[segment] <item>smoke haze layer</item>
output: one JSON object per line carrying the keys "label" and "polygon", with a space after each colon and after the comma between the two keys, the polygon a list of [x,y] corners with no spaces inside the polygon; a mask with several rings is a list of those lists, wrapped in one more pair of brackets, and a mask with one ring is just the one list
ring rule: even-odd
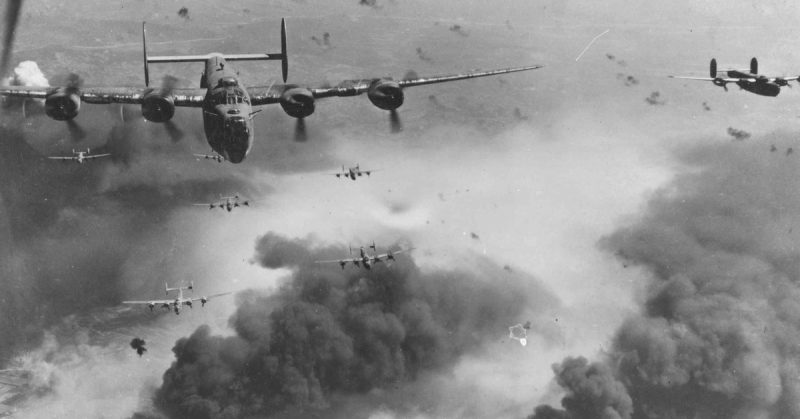
{"label": "smoke haze layer", "polygon": [[[605,362],[593,366],[597,374],[586,374],[587,363],[568,359],[555,367],[558,382],[567,392],[561,412],[545,406],[538,407],[534,418],[563,417],[567,418],[618,417],[782,418],[800,416],[799,346],[798,311],[800,260],[796,227],[800,221],[800,194],[795,186],[800,172],[800,166],[794,157],[772,152],[761,144],[736,144],[697,145],[679,153],[686,170],[652,198],[640,220],[603,239],[602,246],[628,264],[644,267],[651,276],[641,314],[627,319],[617,332],[612,351]],[[611,385],[618,397],[598,397],[599,381]],[[788,135],[778,134],[782,146],[789,142]],[[633,410],[627,404],[621,407],[620,400],[633,400]],[[565,376],[581,377],[577,380],[565,380]]]}
{"label": "smoke haze layer", "polygon": [[287,410],[309,414],[324,408],[327,415],[335,415],[336,407],[331,404],[331,395],[363,394],[375,390],[387,391],[417,379],[421,374],[446,370],[464,354],[478,350],[493,335],[519,317],[524,309],[540,310],[552,304],[533,278],[511,274],[491,262],[481,262],[482,269],[421,271],[409,254],[396,255],[397,261],[390,266],[379,264],[370,270],[315,265],[313,261],[347,253],[339,246],[311,247],[308,240],[294,240],[268,233],[258,241],[256,259],[265,266],[292,268],[292,275],[276,294],[267,295],[254,292],[238,297],[239,306],[231,321],[237,335],[229,337],[212,336],[204,326],[178,342],[173,350],[177,359],[165,374],[163,386],[156,393],[156,404],[173,417],[214,417],[266,415]]}

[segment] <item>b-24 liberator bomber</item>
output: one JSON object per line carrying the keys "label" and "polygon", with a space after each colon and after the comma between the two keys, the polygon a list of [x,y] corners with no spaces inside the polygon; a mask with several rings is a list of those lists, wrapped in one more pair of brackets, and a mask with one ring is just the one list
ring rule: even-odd
{"label": "b-24 liberator bomber", "polygon": [[[315,261],[314,263],[322,264],[327,263],[338,263],[343,270],[349,262],[350,263],[357,267],[363,267],[369,271],[375,263],[381,263],[395,260],[395,255],[411,250],[412,249],[402,249],[395,251],[388,251],[382,254],[376,254],[370,255],[365,248],[371,248],[375,252],[377,248],[374,242],[372,244],[366,247],[362,246],[359,249],[359,256],[356,257],[332,260],[327,260]],[[352,256],[353,250],[351,247],[350,250]]]}
{"label": "b-24 liberator bomber", "polygon": [[[0,95],[14,97],[40,99],[45,100],[45,113],[51,118],[61,121],[72,121],[78,114],[82,103],[99,104],[110,104],[114,103],[140,105],[143,117],[150,122],[168,123],[174,115],[176,107],[190,107],[201,108],[206,139],[211,148],[232,163],[241,163],[254,145],[254,116],[260,111],[252,108],[264,105],[280,104],[286,114],[298,120],[297,131],[304,129],[303,119],[314,113],[316,100],[331,97],[357,96],[365,93],[372,104],[381,109],[389,111],[392,123],[399,121],[396,111],[404,102],[404,88],[537,69],[539,65],[483,71],[475,71],[458,74],[396,80],[389,78],[374,78],[344,81],[333,87],[287,84],[288,64],[285,20],[281,20],[281,53],[225,54],[215,52],[203,55],[149,56],[147,52],[145,24],[143,24],[144,87],[85,87],[73,85],[54,87],[8,86],[0,87]],[[149,65],[155,63],[180,63],[184,62],[203,62],[204,66],[199,88],[180,88],[167,81],[160,87],[150,86]],[[229,62],[280,59],[284,84],[272,84],[265,86],[245,87],[238,78],[238,73]]]}
{"label": "b-24 liberator bomber", "polygon": [[112,154],[97,154],[91,155],[91,149],[87,149],[86,151],[77,151],[73,149],[72,152],[73,156],[50,156],[47,158],[55,160],[60,160],[65,162],[70,161],[74,161],[82,165],[86,161],[92,159],[110,156]]}
{"label": "b-24 liberator bomber", "polygon": [[[709,67],[709,77],[669,76],[670,78],[694,80],[711,81],[714,85],[722,87],[727,92],[727,83],[734,83],[742,89],[758,95],[774,97],[780,93],[780,89],[785,86],[791,87],[788,82],[798,80],[798,76],[784,77],[772,77],[758,74],[758,61],[754,56],[750,62],[750,68],[746,70],[729,69],[729,70],[718,70],[716,60],[712,58]],[[728,77],[720,77],[720,73],[724,74]]]}
{"label": "b-24 liberator bomber", "polygon": [[237,195],[233,195],[235,196],[222,197],[218,200],[214,202],[208,203],[197,203],[192,205],[197,206],[207,206],[211,209],[217,208],[226,209],[229,213],[235,208],[242,206],[250,206],[250,200],[240,200],[240,197]]}
{"label": "b-24 liberator bomber", "polygon": [[202,158],[208,160],[213,160],[219,163],[221,163],[226,160],[223,156],[217,153],[209,154],[193,153],[194,156],[199,160]]}
{"label": "b-24 liberator bomber", "polygon": [[338,178],[342,178],[344,179],[349,178],[355,180],[363,175],[370,176],[372,172],[377,171],[373,169],[367,170],[360,169],[359,164],[355,164],[357,166],[346,168],[343,165],[341,172],[331,174]]}
{"label": "b-24 liberator bomber", "polygon": [[147,305],[152,312],[157,305],[168,310],[172,308],[176,315],[179,315],[182,306],[187,306],[192,309],[194,301],[195,302],[200,300],[202,308],[212,298],[231,294],[231,292],[220,293],[207,296],[203,296],[198,298],[192,298],[184,297],[183,292],[185,289],[193,292],[194,286],[192,281],[188,286],[182,286],[171,288],[165,282],[165,294],[168,295],[170,291],[178,291],[178,295],[174,299],[139,301],[123,301],[122,304],[132,304]]}

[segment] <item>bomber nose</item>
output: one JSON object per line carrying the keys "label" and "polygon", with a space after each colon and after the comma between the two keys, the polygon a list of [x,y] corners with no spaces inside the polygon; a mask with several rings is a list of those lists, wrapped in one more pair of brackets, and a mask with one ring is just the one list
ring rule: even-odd
{"label": "bomber nose", "polygon": [[227,152],[223,155],[229,162],[234,163],[239,163],[243,161],[246,155],[246,153],[241,151],[225,151]]}

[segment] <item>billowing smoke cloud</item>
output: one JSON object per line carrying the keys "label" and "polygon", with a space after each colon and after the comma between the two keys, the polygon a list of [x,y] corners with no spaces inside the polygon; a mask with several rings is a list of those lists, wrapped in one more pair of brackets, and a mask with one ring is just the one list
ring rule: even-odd
{"label": "billowing smoke cloud", "polygon": [[33,61],[22,61],[15,68],[8,80],[8,85],[23,86],[49,86],[49,81],[40,69],[37,63]]}
{"label": "billowing smoke cloud", "polygon": [[163,386],[156,392],[156,404],[172,417],[211,417],[267,415],[289,409],[308,413],[326,407],[326,415],[335,416],[336,402],[331,394],[361,394],[380,389],[386,391],[414,380],[422,373],[445,369],[466,353],[478,349],[489,335],[504,332],[528,305],[532,278],[512,275],[486,260],[475,272],[456,270],[423,272],[413,262],[410,254],[399,255],[392,266],[377,266],[368,271],[351,267],[341,270],[338,265],[323,266],[314,264],[315,260],[347,256],[347,249],[336,246],[312,247],[309,239],[294,240],[270,233],[259,240],[255,259],[265,267],[285,267],[294,270],[290,280],[275,295],[262,295],[254,291],[239,295],[239,306],[231,322],[237,333],[231,337],[212,336],[206,327],[198,328],[190,337],[179,340],[174,349],[176,360],[164,376]]}
{"label": "billowing smoke cloud", "polygon": [[639,84],[639,80],[634,76],[632,75],[627,75],[623,73],[617,73],[616,76],[617,79],[623,81],[624,85],[630,87],[630,86],[634,86]]}
{"label": "billowing smoke cloud", "polygon": [[[720,144],[689,149],[680,156],[691,169],[654,196],[641,220],[609,236],[601,245],[630,263],[645,268],[652,276],[642,314],[627,319],[615,337],[613,350],[604,363],[588,366],[597,373],[588,375],[586,362],[569,359],[556,368],[558,383],[568,391],[561,410],[543,407],[536,409],[535,418],[633,417],[638,418],[669,417],[782,418],[800,416],[800,357],[800,322],[798,314],[800,261],[796,226],[800,220],[800,194],[796,187],[800,168],[790,160],[770,158],[770,153],[757,152],[760,146]],[[625,402],[628,396],[633,402],[633,411]],[[611,406],[618,416],[607,416]],[[564,379],[576,376],[581,380]]]}
{"label": "billowing smoke cloud", "polygon": [[143,339],[136,337],[131,340],[130,344],[131,348],[135,350],[137,354],[141,357],[147,350],[145,346],[146,342]]}
{"label": "billowing smoke cloud", "polygon": [[652,92],[651,92],[650,96],[649,96],[645,98],[645,102],[650,105],[657,106],[662,106],[666,104],[666,100],[664,100],[661,96],[660,92],[656,91]]}
{"label": "billowing smoke cloud", "polygon": [[566,358],[563,363],[553,366],[557,383],[567,391],[567,395],[562,399],[562,404],[566,411],[560,411],[546,405],[537,407],[530,419],[584,419],[596,418],[605,419],[613,419],[630,418],[633,410],[633,403],[624,385],[614,377],[610,367],[601,363],[590,363],[584,358]]}
{"label": "billowing smoke cloud", "polygon": [[744,130],[737,129],[732,127],[728,127],[727,132],[734,140],[738,141],[742,141],[748,139],[752,135],[748,132]]}
{"label": "billowing smoke cloud", "polygon": [[465,37],[469,35],[469,33],[465,31],[461,25],[457,24],[452,24],[449,28],[450,31]]}

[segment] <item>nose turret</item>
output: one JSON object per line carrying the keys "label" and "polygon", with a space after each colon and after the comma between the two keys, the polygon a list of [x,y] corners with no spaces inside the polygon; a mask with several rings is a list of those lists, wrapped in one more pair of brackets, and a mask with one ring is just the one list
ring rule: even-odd
{"label": "nose turret", "polygon": [[223,130],[223,147],[225,151],[224,155],[231,163],[238,163],[243,160],[249,151],[251,143],[251,131],[246,119],[241,116],[229,116],[226,121]]}

